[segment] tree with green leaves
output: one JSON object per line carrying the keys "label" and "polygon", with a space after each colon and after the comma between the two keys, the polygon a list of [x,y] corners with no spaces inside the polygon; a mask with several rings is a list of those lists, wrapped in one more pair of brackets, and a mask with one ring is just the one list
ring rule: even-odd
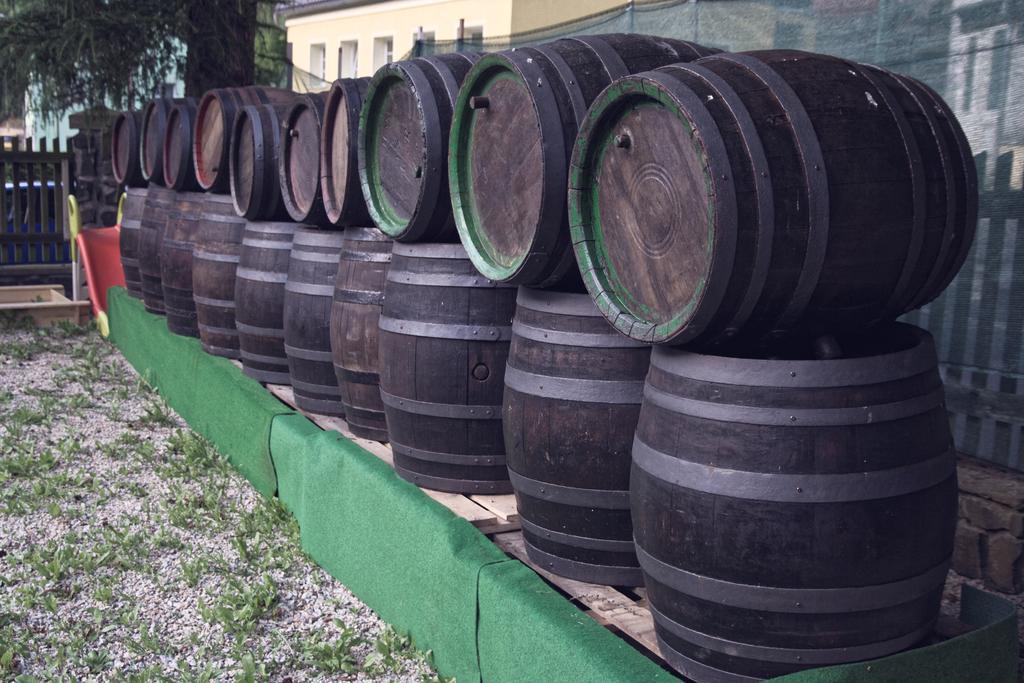
{"label": "tree with green leaves", "polygon": [[104,105],[128,109],[159,93],[161,85],[175,72],[184,81],[186,94],[194,97],[211,88],[254,84],[257,75],[266,80],[284,63],[283,30],[273,22],[273,1],[263,0],[0,0],[0,113],[19,113],[27,91],[31,94],[29,107],[43,116],[58,115],[71,109]]}

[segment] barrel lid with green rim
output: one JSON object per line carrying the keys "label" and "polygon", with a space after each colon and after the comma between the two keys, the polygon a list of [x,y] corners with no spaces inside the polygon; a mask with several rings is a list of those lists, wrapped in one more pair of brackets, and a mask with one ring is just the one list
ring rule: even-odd
{"label": "barrel lid with green rim", "polygon": [[400,63],[392,63],[379,69],[369,85],[361,112],[358,148],[360,179],[371,217],[383,232],[393,237],[401,237],[409,227],[423,191],[423,177],[427,163],[427,145],[423,106]]}
{"label": "barrel lid with green rim", "polygon": [[604,90],[592,105],[578,135],[570,169],[569,214],[573,245],[584,282],[602,312],[618,330],[633,338],[650,343],[683,344],[700,334],[718,309],[728,285],[736,248],[737,208],[729,161],[721,134],[699,97],[689,88],[664,73],[650,72],[620,79]]}
{"label": "barrel lid with green rim", "polygon": [[[456,228],[476,268],[489,279],[535,285],[534,279],[542,274],[554,244],[538,227],[549,222],[562,223],[562,202],[554,201],[553,190],[561,196],[561,189],[549,187],[551,177],[565,178],[562,125],[552,90],[538,63],[525,50],[491,54],[481,58],[467,75],[456,102],[449,144],[449,177]],[[550,167],[560,159],[559,169]]]}

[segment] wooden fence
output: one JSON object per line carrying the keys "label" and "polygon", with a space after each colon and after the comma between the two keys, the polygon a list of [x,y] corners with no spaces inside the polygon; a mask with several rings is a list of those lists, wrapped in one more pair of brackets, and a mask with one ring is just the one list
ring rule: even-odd
{"label": "wooden fence", "polygon": [[0,138],[0,212],[3,222],[0,226],[0,283],[63,282],[70,279],[70,252],[67,201],[72,182],[71,153],[60,150],[59,140],[53,140],[48,147],[46,139],[35,142],[29,138],[22,144],[19,138]]}

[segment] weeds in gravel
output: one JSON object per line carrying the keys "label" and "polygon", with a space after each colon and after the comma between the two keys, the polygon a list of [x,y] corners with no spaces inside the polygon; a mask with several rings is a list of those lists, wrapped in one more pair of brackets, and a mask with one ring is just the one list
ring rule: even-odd
{"label": "weeds in gravel", "polygon": [[303,555],[296,519],[276,500],[257,496],[209,442],[186,428],[147,381],[131,372],[109,345],[93,333],[74,327],[6,332],[0,322],[0,681],[87,680],[149,681],[279,680],[393,680],[399,677],[442,683],[429,669],[429,654],[415,653],[409,640],[390,630],[379,634],[380,621]]}
{"label": "weeds in gravel", "polygon": [[320,632],[316,632],[302,646],[302,653],[308,662],[319,671],[330,674],[350,674],[359,672],[361,668],[355,649],[364,644],[365,640],[356,630],[346,626],[342,621],[336,619],[332,621],[339,630],[339,636],[329,641]]}
{"label": "weeds in gravel", "polygon": [[238,636],[248,635],[259,620],[272,611],[278,603],[278,588],[268,573],[264,575],[258,580],[249,585],[236,577],[228,577],[227,581],[213,605],[208,606],[202,599],[199,604],[199,613],[207,622],[220,624],[226,632]]}

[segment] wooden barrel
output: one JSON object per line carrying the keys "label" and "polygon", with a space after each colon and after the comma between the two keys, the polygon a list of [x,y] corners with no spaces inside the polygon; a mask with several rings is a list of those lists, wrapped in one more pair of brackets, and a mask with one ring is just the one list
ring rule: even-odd
{"label": "wooden barrel", "polygon": [[125,191],[125,195],[122,218],[120,226],[119,247],[122,266],[125,275],[126,287],[129,292],[134,298],[143,299],[139,258],[139,251],[141,232],[141,225],[143,218],[148,190],[146,187],[136,187],[128,186]]}
{"label": "wooden barrel", "polygon": [[126,111],[118,114],[111,127],[111,163],[112,173],[117,183],[129,187],[143,187],[147,184],[140,163],[140,140],[142,124],[142,111]]}
{"label": "wooden barrel", "polygon": [[884,80],[898,99],[917,138],[927,179],[922,190],[926,195],[925,228],[929,232],[920,238],[920,252],[914,252],[919,263],[932,266],[922,284],[913,279],[899,290],[906,294],[895,309],[904,312],[922,306],[941,294],[959,271],[966,259],[972,245],[977,224],[978,206],[978,186],[977,171],[969,143],[955,115],[944,100],[932,89],[920,81],[867,66]]}
{"label": "wooden barrel", "polygon": [[139,154],[141,170],[144,179],[151,184],[166,185],[163,170],[163,147],[168,117],[172,107],[181,100],[169,98],[156,98],[147,102],[142,111],[142,120],[139,139]]}
{"label": "wooden barrel", "polygon": [[331,348],[334,368],[348,425],[354,435],[383,442],[388,440],[387,424],[380,393],[378,328],[386,277],[391,258],[392,240],[375,228],[350,228],[345,229],[336,277],[331,316]]}
{"label": "wooden barrel", "polygon": [[372,225],[359,182],[357,142],[358,138],[359,116],[370,78],[336,79],[328,93],[324,111],[320,153],[320,179],[322,200],[328,221],[335,226],[361,226]]}
{"label": "wooden barrel", "polygon": [[[573,156],[570,199],[573,243],[586,286],[619,330],[638,339],[708,348],[749,345],[804,327],[851,330],[893,318],[938,292],[934,284],[950,279],[960,264],[953,258],[939,257],[942,241],[954,238],[956,253],[971,240],[975,189],[964,191],[962,210],[927,198],[940,185],[947,189],[945,172],[925,169],[923,147],[931,160],[943,157],[960,166],[954,175],[973,178],[968,153],[959,154],[924,117],[923,100],[897,96],[879,72],[841,59],[795,51],[765,51],[715,56],[622,79],[596,99],[580,132]],[[606,231],[600,216],[614,216]],[[951,117],[934,123],[953,127]]]}
{"label": "wooden barrel", "polygon": [[613,34],[562,39],[536,47],[518,48],[484,56],[474,65],[459,93],[452,125],[452,157],[448,166],[454,217],[462,241],[478,270],[494,280],[546,287],[565,279],[579,283],[570,241],[566,202],[568,166],[575,135],[591,101],[615,78],[676,62],[693,60],[718,51],[683,41],[633,34]]}
{"label": "wooden barrel", "polygon": [[344,410],[334,370],[331,349],[331,310],[339,258],[343,243],[343,234],[337,231],[302,229],[294,233],[284,300],[284,344],[296,405],[303,410],[327,415],[344,416]]}
{"label": "wooden barrel", "polygon": [[163,175],[166,186],[181,192],[192,192],[200,189],[196,180],[192,155],[192,138],[196,107],[194,98],[184,98],[176,103],[168,112],[162,152]]}
{"label": "wooden barrel", "polygon": [[501,425],[503,382],[515,303],[515,288],[489,281],[477,273],[460,244],[395,244],[385,287],[385,298],[379,323],[380,387],[397,473],[409,481],[432,489],[465,493],[510,493]]}
{"label": "wooden barrel", "polygon": [[453,108],[461,82],[479,55],[474,53],[455,53],[390,63],[377,70],[368,87],[360,117],[358,135],[358,169],[364,197],[372,220],[386,234],[402,242],[452,242],[458,240],[452,216],[447,174],[448,138]]}
{"label": "wooden barrel", "polygon": [[535,563],[554,573],[590,583],[635,586],[643,583],[633,544],[629,496],[630,453],[650,357],[650,348],[613,330],[588,295],[520,288],[504,380],[503,426],[510,481],[515,490],[527,553]]}
{"label": "wooden barrel", "polygon": [[197,181],[202,189],[221,194],[229,192],[229,164],[230,136],[236,115],[241,108],[247,105],[272,104],[285,104],[293,98],[295,94],[290,91],[258,86],[214,89],[207,91],[200,100],[197,108],[193,140],[193,156]]}
{"label": "wooden barrel", "polygon": [[169,213],[173,207],[175,193],[159,185],[151,185],[148,189],[140,227],[138,257],[142,294],[146,310],[155,314],[164,314],[164,306],[161,265],[160,260],[164,235]]}
{"label": "wooden barrel", "polygon": [[320,172],[320,141],[326,93],[310,93],[296,98],[283,116],[281,122],[282,137],[279,164],[279,180],[281,197],[286,209],[292,220],[314,225],[329,226],[321,197]]}
{"label": "wooden barrel", "polygon": [[239,215],[252,220],[280,220],[289,218],[281,199],[278,168],[281,148],[280,117],[287,108],[281,105],[248,105],[240,109],[236,117],[231,137],[230,158],[230,191],[235,210]]}
{"label": "wooden barrel", "polygon": [[177,192],[169,212],[162,242],[160,264],[164,303],[168,329],[176,335],[199,337],[193,289],[193,249],[197,239],[205,193]]}
{"label": "wooden barrel", "polygon": [[235,320],[238,333],[240,354],[245,374],[264,383],[288,384],[290,380],[288,363],[284,342],[284,299],[293,235],[303,226],[289,222],[258,222],[248,221],[246,226],[236,276],[235,301]]}
{"label": "wooden barrel", "polygon": [[677,670],[698,681],[754,681],[809,668],[882,657],[915,645],[932,631],[951,557],[957,514],[956,463],[933,342],[929,334],[911,325],[895,324],[839,340],[846,358],[810,361],[801,352],[775,361],[702,355],[669,347],[654,348],[635,440],[630,488],[635,539],[662,653]]}
{"label": "wooden barrel", "polygon": [[231,200],[225,195],[207,193],[204,198],[196,243],[193,254],[193,288],[199,334],[203,348],[210,354],[236,359],[240,358],[238,333],[235,321],[235,301],[236,275],[247,220],[235,214]]}

